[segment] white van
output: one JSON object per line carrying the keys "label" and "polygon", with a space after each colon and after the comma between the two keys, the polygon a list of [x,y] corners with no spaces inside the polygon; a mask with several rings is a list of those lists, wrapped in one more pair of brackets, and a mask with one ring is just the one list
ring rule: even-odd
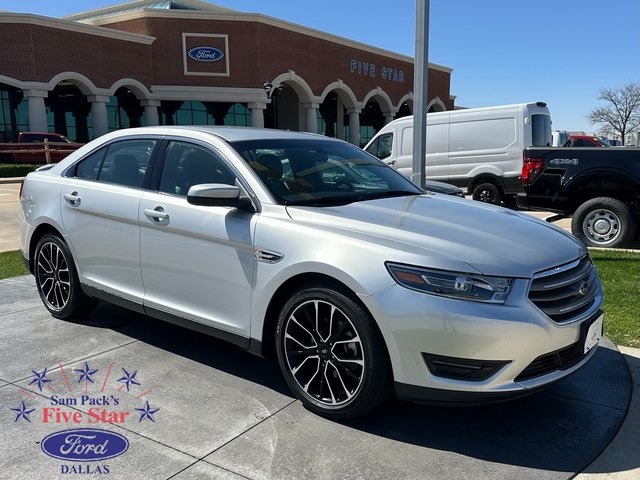
{"label": "white van", "polygon": [[[426,173],[427,179],[447,182],[467,189],[474,199],[499,204],[506,195],[511,195],[523,191],[519,179],[521,174],[523,149],[530,146],[550,146],[552,141],[550,112],[544,102],[508,105],[447,111],[427,114],[427,140]],[[383,127],[365,147],[366,151],[398,169],[403,174],[410,177],[412,172],[413,130],[413,115],[394,120]]]}

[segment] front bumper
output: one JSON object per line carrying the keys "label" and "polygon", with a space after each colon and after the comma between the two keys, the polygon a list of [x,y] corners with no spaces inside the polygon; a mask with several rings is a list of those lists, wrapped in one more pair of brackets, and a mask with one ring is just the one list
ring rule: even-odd
{"label": "front bumper", "polygon": [[[398,397],[405,399],[450,403],[495,401],[528,394],[564,378],[581,368],[593,355],[595,348],[582,355],[565,356],[567,361],[530,375],[532,364],[554,358],[557,352],[581,349],[586,325],[601,315],[602,294],[601,289],[592,307],[578,319],[567,323],[556,323],[539,310],[527,297],[530,280],[516,279],[509,301],[504,305],[494,305],[443,298],[412,291],[396,285],[363,300],[378,322],[389,351]],[[484,376],[450,375],[435,374],[426,366],[429,355],[461,360],[462,365],[466,360],[495,364],[495,370]]]}

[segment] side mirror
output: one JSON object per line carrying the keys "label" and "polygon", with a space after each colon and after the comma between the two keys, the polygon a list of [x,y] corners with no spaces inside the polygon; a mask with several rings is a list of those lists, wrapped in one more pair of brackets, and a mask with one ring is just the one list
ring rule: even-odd
{"label": "side mirror", "polygon": [[198,184],[190,187],[187,196],[188,203],[201,206],[216,206],[233,207],[245,211],[255,212],[253,205],[249,198],[245,197],[241,197],[241,190],[239,187],[225,184]]}

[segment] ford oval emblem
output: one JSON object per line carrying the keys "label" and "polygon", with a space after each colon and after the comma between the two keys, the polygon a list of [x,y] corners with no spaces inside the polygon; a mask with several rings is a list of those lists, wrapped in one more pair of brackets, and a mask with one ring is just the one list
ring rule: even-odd
{"label": "ford oval emblem", "polygon": [[206,46],[201,46],[199,47],[194,47],[188,51],[188,55],[191,59],[202,62],[214,62],[219,60],[224,57],[224,53],[220,49],[212,47]]}
{"label": "ford oval emblem", "polygon": [[116,457],[126,452],[129,446],[129,441],[122,435],[111,431],[95,429],[71,429],[50,434],[42,440],[41,447],[44,452],[51,457],[65,461],[86,462],[100,461]]}

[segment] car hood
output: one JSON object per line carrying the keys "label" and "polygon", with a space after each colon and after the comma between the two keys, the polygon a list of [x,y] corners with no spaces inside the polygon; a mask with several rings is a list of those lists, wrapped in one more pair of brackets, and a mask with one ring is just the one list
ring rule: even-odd
{"label": "car hood", "polygon": [[480,202],[461,199],[456,197],[424,194],[426,195],[388,198],[329,207],[286,207],[293,221],[331,232],[346,240],[350,239],[362,241],[361,246],[386,255],[386,260],[468,272],[476,271],[486,275],[498,275],[528,278],[537,272],[566,263],[585,255],[587,251],[583,244],[566,232],[544,221],[503,208]]}

